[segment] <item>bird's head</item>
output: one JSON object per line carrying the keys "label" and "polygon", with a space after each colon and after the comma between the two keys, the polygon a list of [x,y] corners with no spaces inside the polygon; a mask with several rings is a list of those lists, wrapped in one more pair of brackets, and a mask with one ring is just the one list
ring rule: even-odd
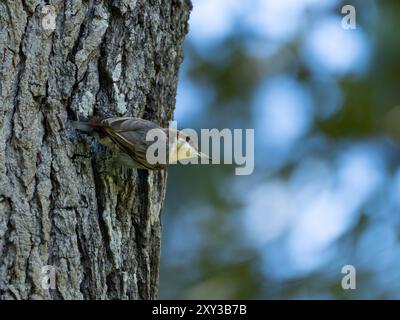
{"label": "bird's head", "polygon": [[169,153],[169,163],[176,163],[181,160],[190,159],[198,157],[209,159],[207,155],[199,151],[197,146],[195,142],[190,136],[186,134],[181,131],[178,131],[173,129],[169,129],[169,139],[172,139],[170,146]]}

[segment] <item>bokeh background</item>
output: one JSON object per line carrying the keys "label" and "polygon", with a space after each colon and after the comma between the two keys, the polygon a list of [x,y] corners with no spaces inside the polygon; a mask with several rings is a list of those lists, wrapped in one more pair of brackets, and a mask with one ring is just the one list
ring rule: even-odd
{"label": "bokeh background", "polygon": [[[192,0],[194,6],[190,20],[190,30],[185,46],[185,60],[181,70],[175,115],[179,128],[255,128],[255,170],[251,176],[236,176],[233,165],[177,166],[170,169],[166,205],[163,215],[163,235],[159,297],[175,299],[234,299],[329,299],[400,298],[400,148],[400,36],[400,1],[280,0]],[[342,290],[342,266],[352,264],[357,270],[357,290]],[[343,30],[341,9],[346,3],[356,7],[356,30]]]}

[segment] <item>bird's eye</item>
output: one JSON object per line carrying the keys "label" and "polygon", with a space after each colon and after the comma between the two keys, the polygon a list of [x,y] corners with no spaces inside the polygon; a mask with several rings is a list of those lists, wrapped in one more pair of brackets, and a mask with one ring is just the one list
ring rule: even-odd
{"label": "bird's eye", "polygon": [[189,136],[186,136],[186,142],[189,142],[191,139]]}

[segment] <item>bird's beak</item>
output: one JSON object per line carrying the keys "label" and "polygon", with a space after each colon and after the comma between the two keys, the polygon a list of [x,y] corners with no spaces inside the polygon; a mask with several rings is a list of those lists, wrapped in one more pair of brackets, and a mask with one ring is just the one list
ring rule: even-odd
{"label": "bird's beak", "polygon": [[211,159],[207,154],[200,152],[198,152],[198,156],[201,158],[208,159],[206,160],[211,160]]}

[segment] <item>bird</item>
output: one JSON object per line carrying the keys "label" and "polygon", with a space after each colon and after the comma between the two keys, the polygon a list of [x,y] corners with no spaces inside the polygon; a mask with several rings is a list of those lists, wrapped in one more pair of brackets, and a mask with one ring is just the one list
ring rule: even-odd
{"label": "bird", "polygon": [[[181,160],[201,157],[209,159],[207,155],[199,151],[190,136],[182,132],[172,128],[163,128],[151,121],[134,117],[111,117],[105,118],[93,117],[87,121],[74,121],[73,126],[78,130],[93,136],[102,144],[108,147],[113,151],[114,155],[108,162],[110,166],[119,165],[140,169],[153,170],[161,170],[166,169],[168,164],[174,164]],[[150,130],[154,130],[158,137],[161,137],[163,143],[166,148],[166,159],[165,163],[149,161],[146,155],[148,149],[155,141],[147,141],[146,137]]]}

